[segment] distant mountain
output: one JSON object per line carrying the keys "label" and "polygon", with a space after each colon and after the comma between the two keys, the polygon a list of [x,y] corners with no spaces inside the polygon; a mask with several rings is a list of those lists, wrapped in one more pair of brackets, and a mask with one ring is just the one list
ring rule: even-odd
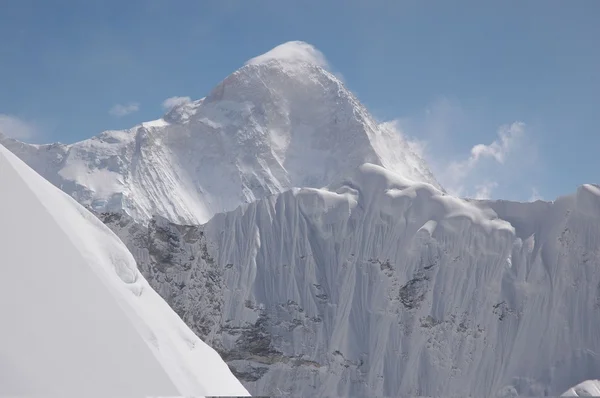
{"label": "distant mountain", "polygon": [[248,395],[246,391],[214,350],[199,340],[147,283],[138,270],[132,256],[118,238],[96,218],[73,200],[46,181],[0,145],[0,309],[2,319],[0,330],[0,396],[41,396],[140,397],[162,395]]}
{"label": "distant mountain", "polygon": [[40,174],[82,203],[100,212],[122,210],[138,221],[147,222],[155,213],[174,222],[189,223],[206,222],[215,214],[293,187],[322,187],[347,174],[365,162],[381,165],[408,178],[439,186],[426,165],[395,132],[379,125],[342,82],[324,68],[317,51],[306,43],[290,41],[252,60],[224,80],[205,98],[175,107],[159,120],[142,124],[126,131],[107,131],[91,139],[73,144],[30,145],[4,138],[0,142],[24,160]]}
{"label": "distant mountain", "polygon": [[112,131],[74,145],[29,145],[5,138],[0,141],[56,185],[96,213],[128,246],[145,278],[199,337],[216,350],[252,394],[264,396],[523,396],[558,395],[584,380],[597,379],[600,369],[600,186],[589,184],[553,202],[468,201],[445,194],[425,164],[396,133],[377,123],[339,80],[327,70],[322,54],[305,43],[291,42],[251,60],[216,87],[206,98],[177,106],[160,119],[125,131]]}

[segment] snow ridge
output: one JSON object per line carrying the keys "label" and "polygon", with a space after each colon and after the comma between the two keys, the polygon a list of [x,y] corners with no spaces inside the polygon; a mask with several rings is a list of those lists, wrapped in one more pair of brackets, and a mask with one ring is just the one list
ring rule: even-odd
{"label": "snow ridge", "polygon": [[43,176],[82,203],[100,212],[125,212],[140,222],[147,222],[156,214],[179,223],[200,223],[208,221],[214,214],[234,209],[238,206],[297,186],[320,188],[345,175],[366,162],[383,166],[413,180],[427,182],[440,187],[425,164],[397,134],[380,126],[338,79],[324,68],[324,59],[318,51],[306,43],[292,41],[252,60],[222,81],[205,99],[183,103],[173,108],[160,120],[144,123],[124,131],[107,131],[94,138],[70,145],[29,145],[5,138],[0,141]]}
{"label": "snow ridge", "polygon": [[0,184],[3,188],[0,198],[0,311],[2,315],[2,337],[0,344],[0,394],[59,396],[144,396],[160,394],[248,395],[216,352],[198,339],[148,284],[139,272],[133,257],[115,234],[74,200],[47,182],[0,144]]}
{"label": "snow ridge", "polygon": [[[336,396],[533,396],[593,392],[594,382],[576,383],[597,378],[600,373],[600,342],[597,331],[600,315],[600,186],[589,184],[553,202],[465,201],[445,194],[422,160],[386,124],[378,124],[350,91],[330,72],[322,54],[304,42],[289,42],[251,60],[216,86],[204,99],[182,102],[158,120],[123,131],[110,131],[76,144],[30,145],[0,137],[0,141],[55,185],[92,210],[128,245],[142,274],[191,329],[218,352],[249,391],[261,395]],[[131,260],[118,259],[113,273],[134,297],[140,282]]]}
{"label": "snow ridge", "polygon": [[600,196],[595,185],[582,186],[574,195],[562,197],[551,203],[469,202],[447,195],[430,184],[413,182],[378,165],[366,164],[325,189],[304,188],[295,189],[242,206],[231,212],[217,215],[202,227],[179,226],[157,217],[146,230],[122,218],[102,217],[134,251],[142,273],[199,336],[216,348],[251,393],[258,395],[329,396],[528,396],[559,395],[573,385],[600,373],[599,344],[596,325],[600,322],[600,251]]}

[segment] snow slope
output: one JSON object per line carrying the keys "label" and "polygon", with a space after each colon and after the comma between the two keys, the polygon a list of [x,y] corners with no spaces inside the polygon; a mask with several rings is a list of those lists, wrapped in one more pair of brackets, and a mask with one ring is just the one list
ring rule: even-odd
{"label": "snow slope", "polygon": [[600,380],[587,380],[571,388],[565,392],[562,396],[600,396]]}
{"label": "snow slope", "polygon": [[156,217],[146,229],[123,216],[105,214],[102,219],[129,244],[144,275],[197,334],[218,351],[251,393],[259,395],[328,396],[526,396],[559,395],[573,385],[600,375],[600,216],[600,189],[592,184],[580,187],[576,193],[550,203],[468,202],[446,195],[429,184],[411,182],[376,165],[364,165],[352,176],[326,189],[296,189],[220,214],[201,227],[178,226]]}
{"label": "snow slope", "polygon": [[[161,118],[126,131],[110,131],[74,145],[30,145],[0,137],[0,141],[54,184],[97,213],[129,247],[144,277],[196,334],[218,351],[247,389],[256,395],[333,396],[397,396],[401,395],[472,396],[558,395],[584,380],[597,379],[600,366],[600,187],[584,184],[573,194],[550,202],[464,201],[445,194],[420,158],[392,131],[376,122],[336,77],[328,72],[325,57],[306,43],[291,42],[253,59],[218,85],[206,98],[178,105]],[[210,220],[200,227],[173,223],[199,223]]]}
{"label": "snow slope", "polygon": [[200,341],[148,284],[138,271],[133,257],[115,235],[91,214],[69,197],[43,179],[0,144],[0,312],[2,318],[0,329],[0,395],[85,396],[132,396],[198,394],[244,395],[248,394],[216,352]]}
{"label": "snow slope", "polygon": [[147,222],[155,213],[174,222],[193,223],[206,222],[215,214],[293,187],[322,187],[347,174],[365,162],[381,165],[408,178],[439,186],[425,164],[395,132],[377,124],[370,114],[334,75],[327,71],[325,58],[309,44],[291,41],[253,59],[225,79],[205,98],[176,106],[159,120],[142,124],[125,131],[107,131],[94,138],[73,144],[31,145],[0,137],[0,141],[44,177],[80,202],[100,212],[123,210],[138,221]]}

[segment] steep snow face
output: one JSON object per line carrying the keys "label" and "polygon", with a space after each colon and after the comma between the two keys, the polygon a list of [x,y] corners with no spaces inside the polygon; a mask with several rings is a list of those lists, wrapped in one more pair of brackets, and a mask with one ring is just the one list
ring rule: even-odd
{"label": "steep snow face", "polygon": [[224,80],[205,98],[174,107],[161,120],[142,124],[126,131],[109,131],[91,139],[71,145],[28,145],[5,139],[0,141],[46,178],[82,203],[100,212],[123,210],[137,220],[146,223],[154,213],[175,222],[190,223],[205,222],[216,213],[235,209],[240,203],[247,203],[293,187],[323,187],[366,162],[383,166],[407,178],[438,185],[425,164],[396,133],[377,124],[365,109],[337,78],[325,69],[324,59],[318,51],[306,43],[292,41],[252,60]]}
{"label": "steep snow face", "polygon": [[0,338],[0,395],[88,396],[132,396],[197,394],[248,395],[245,390],[216,352],[201,341],[193,333],[152,289],[138,271],[134,259],[117,237],[97,219],[73,200],[46,181],[0,145],[0,312],[2,316]]}
{"label": "steep snow face", "polygon": [[325,189],[296,189],[220,214],[202,227],[179,226],[155,218],[146,229],[118,216],[104,215],[105,221],[130,245],[141,269],[151,283],[197,334],[218,350],[249,391],[257,395],[336,396],[527,396],[558,395],[577,383],[600,375],[600,337],[597,326],[600,321],[600,196],[596,185],[584,185],[574,194],[549,203],[466,202],[444,194],[429,184],[414,183],[374,165],[363,165],[355,175]]}
{"label": "steep snow face", "polygon": [[571,388],[561,395],[563,396],[600,396],[600,380],[587,380]]}
{"label": "steep snow face", "polygon": [[[412,182],[375,165],[362,165],[354,175],[324,190],[297,189],[221,214],[202,227],[177,227],[157,218],[146,232],[105,214],[104,220],[130,243],[141,268],[155,287],[192,328],[218,350],[251,392],[262,395],[285,394],[309,396],[340,395],[447,395],[490,391],[495,377],[492,373],[480,381],[482,359],[490,355],[487,373],[494,364],[492,350],[502,343],[496,326],[502,322],[494,305],[502,301],[501,282],[515,240],[513,227],[468,203],[449,196],[428,184]],[[148,241],[147,249],[139,244]]]}

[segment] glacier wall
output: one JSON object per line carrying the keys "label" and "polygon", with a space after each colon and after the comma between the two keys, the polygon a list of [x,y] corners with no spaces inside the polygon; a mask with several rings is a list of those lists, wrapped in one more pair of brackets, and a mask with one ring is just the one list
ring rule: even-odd
{"label": "glacier wall", "polygon": [[363,165],[353,177],[326,189],[296,189],[219,214],[202,227],[179,226],[157,217],[146,228],[121,215],[103,215],[104,220],[128,243],[150,283],[201,338],[218,350],[251,393],[258,395],[387,395],[462,395],[499,396],[559,394],[581,381],[595,377],[600,372],[598,320],[600,313],[600,257],[599,188],[587,184],[575,193],[551,203],[466,202],[444,194],[428,184],[413,183],[374,165]]}

